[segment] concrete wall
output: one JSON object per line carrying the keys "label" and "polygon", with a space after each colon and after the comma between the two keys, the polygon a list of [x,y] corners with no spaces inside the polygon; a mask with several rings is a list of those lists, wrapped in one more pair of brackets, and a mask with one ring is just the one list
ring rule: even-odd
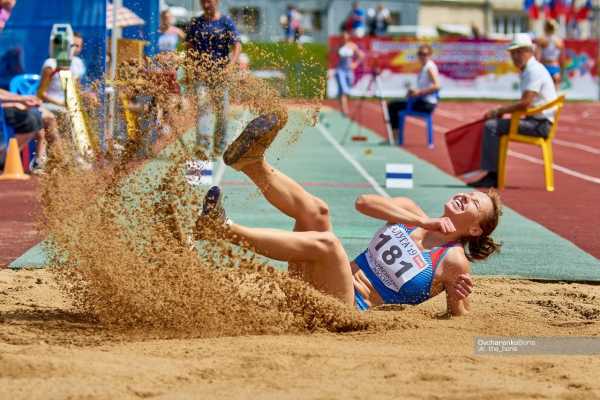
{"label": "concrete wall", "polygon": [[423,4],[420,9],[418,24],[424,26],[436,26],[442,24],[456,24],[470,26],[474,24],[479,28],[481,32],[485,32],[486,26],[486,15],[484,5],[452,4],[437,5],[435,4]]}

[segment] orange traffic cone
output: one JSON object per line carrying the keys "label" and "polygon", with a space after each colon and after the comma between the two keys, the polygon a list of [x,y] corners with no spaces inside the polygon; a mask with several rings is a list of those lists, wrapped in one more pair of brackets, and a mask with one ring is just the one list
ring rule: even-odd
{"label": "orange traffic cone", "polygon": [[24,173],[17,141],[15,138],[10,138],[8,150],[5,162],[5,166],[4,171],[2,175],[0,175],[0,180],[25,180],[30,179],[30,176]]}

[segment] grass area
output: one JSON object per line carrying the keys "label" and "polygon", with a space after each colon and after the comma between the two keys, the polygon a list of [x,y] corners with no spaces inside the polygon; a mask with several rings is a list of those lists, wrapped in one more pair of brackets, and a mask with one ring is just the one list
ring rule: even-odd
{"label": "grass area", "polygon": [[274,79],[273,84],[277,86],[283,96],[295,98],[323,98],[325,93],[327,73],[327,59],[328,49],[327,45],[319,43],[308,43],[301,46],[291,43],[249,43],[243,45],[243,50],[249,57],[251,61],[251,68],[257,70],[280,70],[286,75],[286,82],[278,82]]}

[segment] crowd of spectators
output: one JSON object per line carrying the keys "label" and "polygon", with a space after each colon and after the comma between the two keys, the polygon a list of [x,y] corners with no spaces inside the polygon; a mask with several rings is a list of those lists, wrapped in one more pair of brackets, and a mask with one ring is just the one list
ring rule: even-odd
{"label": "crowd of spectators", "polygon": [[379,36],[386,35],[391,21],[391,14],[389,10],[380,3],[374,10],[373,8],[366,10],[361,7],[359,2],[355,1],[352,5],[352,9],[342,24],[341,31],[350,33],[353,36],[360,38],[365,37],[367,34],[371,36]]}

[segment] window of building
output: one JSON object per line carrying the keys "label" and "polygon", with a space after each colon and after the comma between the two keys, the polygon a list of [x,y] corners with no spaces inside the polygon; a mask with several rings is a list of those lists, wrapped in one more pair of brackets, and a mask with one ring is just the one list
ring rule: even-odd
{"label": "window of building", "polygon": [[322,20],[323,22],[323,14],[322,10],[300,10],[302,17],[302,27],[304,31],[311,32],[318,32],[322,31],[323,27]]}
{"label": "window of building", "polygon": [[511,35],[517,33],[527,32],[529,29],[529,21],[527,16],[520,14],[499,14],[494,16],[494,33],[500,34]]}
{"label": "window of building", "polygon": [[260,9],[257,7],[234,7],[229,9],[229,12],[237,27],[240,32],[247,33],[257,33],[260,28]]}
{"label": "window of building", "polygon": [[401,12],[397,11],[390,11],[390,25],[401,25],[402,23]]}

